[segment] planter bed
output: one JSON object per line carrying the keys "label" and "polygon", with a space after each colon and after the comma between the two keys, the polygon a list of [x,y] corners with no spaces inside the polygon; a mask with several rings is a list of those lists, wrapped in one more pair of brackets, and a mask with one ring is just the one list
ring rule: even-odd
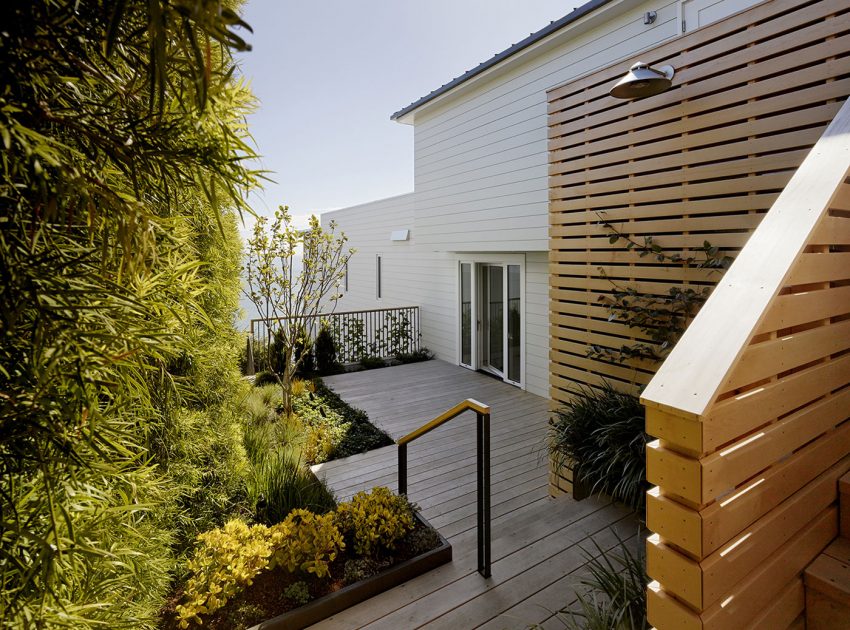
{"label": "planter bed", "polygon": [[[346,553],[330,564],[330,576],[321,579],[302,573],[291,573],[280,567],[265,571],[254,578],[252,585],[235,597],[224,607],[203,619],[203,625],[190,624],[189,628],[208,628],[212,630],[247,628],[254,630],[295,630],[309,626],[389,589],[451,561],[452,549],[447,540],[435,530],[438,541],[436,547],[411,557],[414,549],[402,543],[390,557],[395,563],[366,578],[348,584],[345,578],[345,562],[350,558]],[[183,595],[180,588],[163,611],[161,628],[168,630],[180,627],[174,613],[174,607]],[[306,583],[312,600],[300,606],[284,594],[288,586],[299,582]],[[418,512],[413,512],[417,524],[414,532],[426,528],[433,529]]]}
{"label": "planter bed", "polygon": [[[439,544],[436,548],[392,566],[375,575],[344,587],[300,607],[251,627],[250,630],[299,630],[340,612],[350,607],[451,561],[452,557],[452,549],[450,543],[438,532]],[[431,527],[418,512],[415,517],[423,527]]]}

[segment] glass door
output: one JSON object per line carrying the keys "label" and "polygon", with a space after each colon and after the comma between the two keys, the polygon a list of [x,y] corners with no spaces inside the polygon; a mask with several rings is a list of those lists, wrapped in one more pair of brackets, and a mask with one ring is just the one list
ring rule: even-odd
{"label": "glass door", "polygon": [[505,337],[507,364],[506,379],[517,384],[521,384],[521,372],[522,356],[521,347],[522,341],[521,274],[519,265],[506,265],[507,304],[505,322],[506,333]]}
{"label": "glass door", "polygon": [[489,372],[508,382],[521,386],[523,381],[523,348],[522,267],[518,264],[471,262],[461,262],[459,266],[458,298],[459,334],[458,363],[465,367]]}
{"label": "glass door", "polygon": [[483,346],[482,368],[500,376],[504,376],[505,341],[505,328],[504,324],[505,314],[504,267],[500,265],[482,265],[482,305],[484,310],[482,319],[483,327]]}
{"label": "glass door", "polygon": [[461,323],[460,338],[460,364],[466,367],[474,368],[473,360],[474,336],[474,320],[473,306],[472,263],[461,263],[460,268],[460,319]]}

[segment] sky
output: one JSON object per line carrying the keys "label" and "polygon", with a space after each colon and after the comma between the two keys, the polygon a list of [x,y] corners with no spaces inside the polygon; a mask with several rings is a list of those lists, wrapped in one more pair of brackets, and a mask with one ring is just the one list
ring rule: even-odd
{"label": "sky", "polygon": [[422,2],[375,0],[248,0],[241,13],[255,33],[245,33],[254,50],[238,56],[240,67],[258,101],[258,109],[249,117],[249,126],[262,159],[257,166],[271,172],[264,191],[250,198],[255,211],[270,215],[279,204],[287,204],[300,223],[310,214],[353,205],[413,191],[413,127],[390,121],[391,114],[567,13],[584,1],[528,0],[429,0]]}

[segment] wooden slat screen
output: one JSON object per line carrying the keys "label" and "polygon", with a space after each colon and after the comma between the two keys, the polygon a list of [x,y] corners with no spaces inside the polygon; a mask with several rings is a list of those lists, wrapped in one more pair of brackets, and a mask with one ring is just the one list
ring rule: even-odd
{"label": "wooden slat screen", "polygon": [[[577,383],[595,385],[605,378],[625,386],[647,384],[657,366],[647,362],[620,363],[587,357],[589,344],[615,348],[641,338],[640,332],[608,319],[609,312],[597,299],[612,288],[612,282],[644,292],[662,294],[677,285],[712,286],[722,275],[705,270],[676,268],[610,242],[602,220],[639,240],[649,235],[668,253],[687,255],[707,241],[735,256],[850,92],[850,12],[846,0],[772,0],[549,92],[551,395],[556,402],[565,399]],[[657,66],[670,63],[677,70],[671,90],[641,101],[620,101],[607,95],[610,88],[637,59]]]}
{"label": "wooden slat screen", "polygon": [[[647,596],[651,624],[658,628],[787,628],[803,611],[802,571],[837,534],[837,481],[850,467],[850,217],[850,170],[845,167],[843,181],[801,253],[797,257],[728,373],[712,403],[698,414],[657,402],[660,389],[681,387],[679,382],[698,379],[698,369],[678,373],[674,380],[659,372],[645,392],[648,431],[664,438],[651,444],[647,452],[647,478],[656,485],[647,497],[647,525],[654,533],[647,545],[647,570],[654,582]],[[718,309],[733,309],[719,289],[714,301],[708,303],[698,318],[718,317]],[[684,337],[676,353],[689,353],[691,343],[723,345],[723,334],[699,339]],[[850,105],[841,112],[845,115],[845,166],[850,163]],[[807,198],[798,195],[800,210]]]}
{"label": "wooden slat screen", "polygon": [[[657,439],[647,448],[647,477],[655,486],[647,495],[647,526],[654,532],[647,544],[649,622],[659,629],[799,628],[805,607],[802,571],[837,534],[837,479],[850,468],[850,108],[850,8],[844,0],[807,2],[772,0],[550,92],[551,386],[554,402],[565,399],[576,382],[595,386],[604,378],[629,386],[646,384],[647,431]],[[669,253],[687,254],[708,239],[738,259],[653,379],[657,366],[620,364],[588,358],[585,348],[592,343],[614,348],[639,337],[609,316],[596,297],[610,289],[610,280],[659,295],[676,285],[713,286],[719,280],[704,270],[673,268],[609,242],[602,220],[637,238],[648,234]],[[671,91],[642,101],[620,102],[607,96],[608,89],[637,58],[655,65],[670,64],[678,70]]]}

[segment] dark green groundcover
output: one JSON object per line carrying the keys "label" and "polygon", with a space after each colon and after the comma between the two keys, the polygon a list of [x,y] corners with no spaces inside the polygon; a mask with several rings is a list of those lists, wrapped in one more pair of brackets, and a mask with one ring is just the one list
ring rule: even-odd
{"label": "dark green groundcover", "polygon": [[351,425],[344,438],[336,448],[331,459],[342,458],[385,446],[391,445],[395,442],[385,432],[371,424],[365,411],[352,407],[343,400],[332,390],[326,386],[322,380],[317,378],[315,382],[315,398],[311,401],[305,399],[305,404],[318,406],[325,405],[342,416]]}

